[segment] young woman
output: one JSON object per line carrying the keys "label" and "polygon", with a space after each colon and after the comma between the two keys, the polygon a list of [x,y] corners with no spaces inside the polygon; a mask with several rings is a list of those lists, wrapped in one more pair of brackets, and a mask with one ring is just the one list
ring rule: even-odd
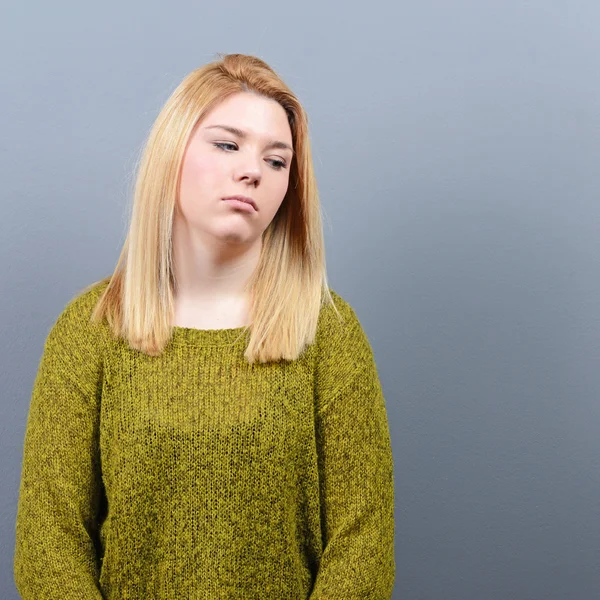
{"label": "young woman", "polygon": [[371,346],[352,307],[327,284],[320,206],[310,150],[307,117],[297,98],[269,66],[256,57],[233,54],[191,72],[174,91],[152,127],[139,167],[129,231],[114,273],[77,294],[66,306],[48,333],[33,390],[26,431],[16,529],[15,582],[23,599],[98,600],[202,598],[269,599],[390,599],[395,575],[393,462],[385,403]]}

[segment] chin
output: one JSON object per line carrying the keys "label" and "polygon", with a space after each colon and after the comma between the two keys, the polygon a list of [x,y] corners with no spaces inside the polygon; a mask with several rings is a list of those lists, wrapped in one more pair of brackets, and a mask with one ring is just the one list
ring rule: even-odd
{"label": "chin", "polygon": [[247,245],[252,243],[256,241],[256,237],[240,231],[231,230],[227,231],[223,231],[216,235],[217,238],[222,241],[230,244],[243,245]]}

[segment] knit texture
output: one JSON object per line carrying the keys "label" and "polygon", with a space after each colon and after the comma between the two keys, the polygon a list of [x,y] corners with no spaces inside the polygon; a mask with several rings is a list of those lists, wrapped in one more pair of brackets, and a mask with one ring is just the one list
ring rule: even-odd
{"label": "knit texture", "polygon": [[393,461],[385,403],[370,343],[352,307],[331,289],[332,295],[346,322],[341,324],[329,306],[321,309],[316,341],[297,360],[251,365],[242,357],[249,333],[242,328],[210,330],[176,327],[163,355],[149,357],[112,336],[106,323],[90,324],[90,314],[106,282],[101,283],[71,299],[52,326],[46,339],[32,393],[27,420],[16,525],[14,575],[18,591],[25,600],[273,599],[356,600],[391,598],[395,574]]}

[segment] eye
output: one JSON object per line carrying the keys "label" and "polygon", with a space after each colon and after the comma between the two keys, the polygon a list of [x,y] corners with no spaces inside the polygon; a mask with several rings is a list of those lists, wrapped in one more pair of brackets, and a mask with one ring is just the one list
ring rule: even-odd
{"label": "eye", "polygon": [[213,143],[213,145],[223,150],[225,150],[224,146],[227,146],[235,148],[235,145],[230,143]]}
{"label": "eye", "polygon": [[[268,161],[271,165],[273,169],[277,170],[281,170],[286,167],[286,163],[279,160],[272,159]],[[232,150],[225,149],[227,147],[236,149],[236,145],[231,143],[219,143],[217,142],[212,145],[224,151],[228,152]]]}
{"label": "eye", "polygon": [[271,160],[268,162],[271,162],[274,169],[279,170],[283,169],[286,167],[286,163],[282,161],[276,160]]}

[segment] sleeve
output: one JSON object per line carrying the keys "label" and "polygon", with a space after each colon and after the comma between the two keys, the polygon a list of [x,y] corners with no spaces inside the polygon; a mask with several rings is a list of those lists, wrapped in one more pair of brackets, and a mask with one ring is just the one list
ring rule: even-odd
{"label": "sleeve", "polygon": [[330,333],[325,356],[322,361],[319,398],[316,420],[321,501],[321,516],[324,547],[310,600],[389,600],[392,596],[395,574],[394,541],[394,469],[389,428],[384,398],[370,343],[352,309],[346,303],[345,308],[347,325],[342,336]]}
{"label": "sleeve", "polygon": [[26,426],[16,524],[16,544],[14,558],[14,576],[17,589],[23,599],[66,600],[99,600],[103,598],[98,582],[99,570],[96,552],[98,517],[103,492],[98,448],[99,403],[102,375],[102,344],[89,322],[89,311],[85,311],[80,301],[71,301],[53,325],[46,339],[33,388]]}

